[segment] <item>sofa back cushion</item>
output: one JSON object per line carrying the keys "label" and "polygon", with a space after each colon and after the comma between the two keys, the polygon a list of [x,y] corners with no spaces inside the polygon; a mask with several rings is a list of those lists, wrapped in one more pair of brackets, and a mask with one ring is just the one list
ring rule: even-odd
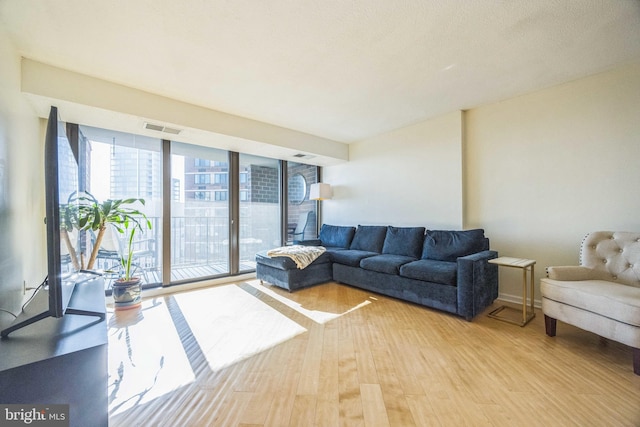
{"label": "sofa back cushion", "polygon": [[355,233],[355,227],[349,226],[339,226],[323,224],[320,231],[319,236],[323,246],[328,247],[332,247],[349,248]]}
{"label": "sofa back cushion", "polygon": [[596,231],[588,234],[583,240],[580,251],[580,265],[594,269],[609,276],[608,280],[633,286],[640,287],[640,232]]}
{"label": "sofa back cushion", "polygon": [[458,231],[440,230],[427,230],[423,246],[422,259],[428,259],[453,262],[458,258],[489,249],[489,240],[485,238],[483,229],[473,229],[471,230]]}
{"label": "sofa back cushion", "polygon": [[419,258],[421,253],[424,240],[425,231],[425,227],[398,227],[388,226],[387,229],[382,251],[383,254],[388,254],[401,255],[410,257]]}
{"label": "sofa back cushion", "polygon": [[359,225],[350,246],[350,249],[364,251],[381,253],[385,238],[387,229],[387,226],[365,226]]}

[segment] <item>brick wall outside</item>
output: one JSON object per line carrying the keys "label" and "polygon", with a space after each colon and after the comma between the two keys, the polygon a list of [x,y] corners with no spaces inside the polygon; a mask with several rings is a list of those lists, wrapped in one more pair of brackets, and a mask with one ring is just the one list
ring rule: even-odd
{"label": "brick wall outside", "polygon": [[277,169],[263,166],[251,165],[248,177],[249,182],[247,184],[250,189],[250,199],[252,202],[267,203],[279,203],[279,175]]}

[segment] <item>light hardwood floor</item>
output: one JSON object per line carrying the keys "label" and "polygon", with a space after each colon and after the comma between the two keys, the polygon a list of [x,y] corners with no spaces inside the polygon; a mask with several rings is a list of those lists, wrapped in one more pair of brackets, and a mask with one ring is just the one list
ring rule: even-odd
{"label": "light hardwood floor", "polygon": [[559,322],[556,338],[545,336],[541,311],[525,328],[492,319],[483,314],[468,322],[455,316],[334,283],[330,283],[291,293],[254,281],[224,285],[146,300],[141,310],[109,314],[109,360],[110,426],[573,426],[640,426],[640,377],[632,374],[632,349]]}

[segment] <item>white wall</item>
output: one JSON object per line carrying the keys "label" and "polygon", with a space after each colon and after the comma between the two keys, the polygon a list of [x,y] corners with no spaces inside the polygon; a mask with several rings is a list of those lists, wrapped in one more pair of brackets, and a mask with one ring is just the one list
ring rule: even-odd
{"label": "white wall", "polygon": [[[537,260],[536,285],[549,265],[577,264],[579,244],[586,233],[596,230],[640,230],[640,63],[549,89],[472,110],[466,114],[466,199],[465,226],[483,226],[492,242],[492,247],[505,255]],[[519,271],[502,271],[501,276],[501,292],[505,297],[521,295]],[[536,300],[541,297],[536,288]]]}
{"label": "white wall", "polygon": [[[323,168],[323,181],[334,185],[334,199],[323,202],[323,222],[337,224],[366,224],[423,225],[433,228],[484,228],[493,248],[502,255],[536,259],[536,300],[540,298],[538,283],[548,265],[577,264],[579,243],[586,232],[603,229],[640,231],[640,63],[524,96],[423,122],[351,145],[349,164]],[[521,271],[500,269],[500,298],[518,301],[521,297]]]}
{"label": "white wall", "polygon": [[[44,214],[44,182],[42,144],[43,139],[39,120],[20,92],[20,57],[1,30],[0,33],[0,159],[4,159],[5,166],[3,175],[0,181],[0,234],[1,238],[0,251],[0,308],[18,312],[23,296],[23,281],[30,287],[36,286],[43,280],[46,273],[46,258]],[[6,320],[1,313],[0,322]]]}
{"label": "white wall", "polygon": [[[57,105],[62,120],[101,128],[150,136],[156,138],[163,136],[178,141],[293,161],[301,161],[296,155],[303,153],[310,156],[307,161],[321,166],[346,162],[349,148],[343,143],[258,121],[205,108],[56,67],[25,58],[22,62],[21,89],[37,108],[37,113],[44,118],[48,117],[50,105]],[[180,135],[161,134],[156,131],[143,129],[145,122],[181,129]]]}
{"label": "white wall", "polygon": [[454,112],[433,120],[426,121],[350,145],[349,163],[323,168],[323,181],[333,185],[334,198],[323,202],[323,222],[343,225],[372,224],[385,225],[390,224],[399,226],[416,225],[432,228],[461,228],[463,223],[462,206],[462,112]]}

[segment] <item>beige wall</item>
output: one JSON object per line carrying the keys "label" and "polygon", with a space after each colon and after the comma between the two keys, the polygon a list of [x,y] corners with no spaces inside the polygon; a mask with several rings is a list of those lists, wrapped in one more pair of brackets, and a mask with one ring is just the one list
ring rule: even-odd
{"label": "beige wall", "polygon": [[462,112],[454,112],[433,120],[423,122],[350,145],[348,164],[323,168],[323,181],[333,184],[334,199],[323,202],[323,221],[327,223],[349,225],[365,224],[396,225],[400,226],[417,225],[435,228],[462,228]]}
{"label": "beige wall", "polygon": [[42,146],[43,140],[39,120],[20,92],[20,57],[0,30],[0,156],[5,162],[2,190],[3,196],[0,205],[0,234],[2,241],[0,248],[0,307],[15,312],[19,309],[23,296],[23,281],[30,287],[36,287],[46,276],[46,249],[42,243],[45,235],[44,216],[44,183]]}
{"label": "beige wall", "polygon": [[[97,127],[150,136],[156,138],[162,136],[183,142],[299,162],[298,154],[310,155],[308,161],[321,166],[345,162],[348,158],[348,146],[343,143],[297,131],[205,108],[63,69],[25,58],[21,65],[21,90],[35,105],[37,114],[44,118],[48,117],[50,105],[58,105],[62,120]],[[179,136],[144,129],[145,122],[181,129]]]}
{"label": "beige wall", "polygon": [[[324,168],[324,180],[334,186],[335,199],[323,202],[323,222],[339,224],[366,224],[423,225],[433,228],[484,228],[491,241],[492,248],[504,255],[536,259],[536,300],[540,297],[537,283],[548,265],[577,263],[579,242],[588,231],[601,229],[640,230],[640,63],[560,86],[460,113],[455,113],[411,126],[351,145],[350,163]],[[500,286],[501,298],[512,301],[521,299],[521,276],[519,271],[502,269]]]}
{"label": "beige wall", "polygon": [[[484,227],[492,241],[492,246],[502,254],[537,260],[536,284],[549,265],[577,264],[579,244],[586,233],[596,230],[640,230],[640,63],[549,89],[472,110],[466,114],[466,180],[465,225],[469,227]],[[501,292],[505,298],[521,295],[518,272],[501,272]],[[541,298],[536,287],[536,299]]]}

